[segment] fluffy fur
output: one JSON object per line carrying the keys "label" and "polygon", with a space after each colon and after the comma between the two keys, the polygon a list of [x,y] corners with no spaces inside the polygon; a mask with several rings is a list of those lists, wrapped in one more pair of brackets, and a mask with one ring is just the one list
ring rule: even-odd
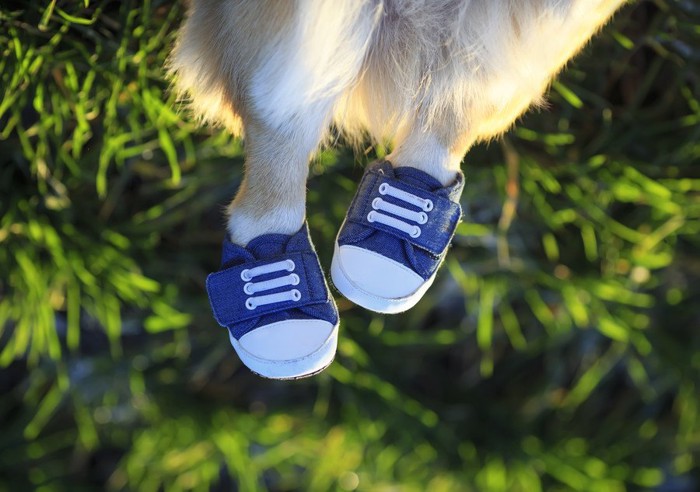
{"label": "fluffy fur", "polygon": [[246,179],[231,208],[230,233],[241,244],[264,232],[295,232],[303,220],[307,162],[332,122],[352,140],[370,139],[393,145],[392,162],[421,168],[447,184],[472,143],[491,138],[507,129],[531,104],[538,104],[551,79],[625,0],[194,0],[169,63],[177,91],[191,102],[193,110],[202,120],[223,125],[237,135],[245,130],[248,156]]}

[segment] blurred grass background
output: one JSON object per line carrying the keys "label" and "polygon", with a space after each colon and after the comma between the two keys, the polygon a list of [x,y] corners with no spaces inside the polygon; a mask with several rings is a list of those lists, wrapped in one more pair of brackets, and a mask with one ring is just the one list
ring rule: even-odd
{"label": "blurred grass background", "polygon": [[[242,367],[210,313],[203,285],[206,274],[217,269],[224,223],[222,210],[241,181],[243,145],[217,130],[196,128],[173,100],[161,68],[184,12],[181,2],[90,0],[3,1],[0,5],[0,457],[0,490],[409,490],[450,491],[625,490],[694,491],[700,489],[700,165],[700,4],[690,1],[646,0],[626,6],[552,87],[548,109],[527,115],[504,139],[473,149],[466,159],[465,219],[435,286],[416,308],[399,316],[374,315],[338,298],[342,321],[338,358],[328,370],[313,379],[281,383],[257,378]],[[333,240],[366,162],[378,155],[376,148],[356,157],[343,147],[322,152],[312,164],[308,209],[313,236],[325,268],[330,264]]]}

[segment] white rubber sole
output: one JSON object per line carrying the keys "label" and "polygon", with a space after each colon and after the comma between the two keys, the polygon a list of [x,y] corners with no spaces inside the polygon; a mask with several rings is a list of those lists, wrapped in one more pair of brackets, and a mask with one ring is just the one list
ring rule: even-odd
{"label": "white rubber sole", "polygon": [[351,280],[344,270],[340,260],[339,247],[336,239],[330,273],[333,283],[338,291],[354,303],[374,312],[389,314],[394,314],[406,311],[417,304],[434,281],[437,271],[423,284],[415,291],[408,296],[397,298],[385,298],[377,296],[366,291],[362,287]]}
{"label": "white rubber sole", "polygon": [[310,354],[296,359],[280,361],[265,360],[255,356],[244,349],[240,343],[229,333],[230,342],[239,357],[246,367],[255,373],[265,378],[282,380],[297,379],[308,377],[319,373],[329,366],[334,359],[337,348],[339,324],[336,324],[331,333],[322,346]]}

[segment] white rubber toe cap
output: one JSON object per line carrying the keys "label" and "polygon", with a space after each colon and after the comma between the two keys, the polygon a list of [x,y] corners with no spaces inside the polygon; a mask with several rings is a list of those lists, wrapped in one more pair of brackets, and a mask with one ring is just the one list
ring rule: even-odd
{"label": "white rubber toe cap", "polygon": [[346,298],[367,309],[382,313],[399,313],[411,308],[419,301],[433,282],[435,278],[436,273],[426,280],[408,268],[395,261],[374,252],[356,246],[348,245],[339,246],[336,242],[331,268],[331,276],[335,286]]}
{"label": "white rubber toe cap", "polygon": [[281,321],[257,328],[243,336],[238,340],[230,336],[231,343],[245,365],[255,372],[265,377],[277,379],[293,379],[308,376],[319,372],[331,363],[334,357],[337,345],[337,326],[323,320],[307,319]]}
{"label": "white rubber toe cap", "polygon": [[391,259],[369,250],[350,245],[338,246],[337,255],[337,260],[342,267],[343,271],[349,280],[368,294],[386,299],[395,299],[404,298],[412,295],[425,283],[424,279],[407,267]]}
{"label": "white rubber toe cap", "polygon": [[327,321],[310,319],[301,319],[299,320],[285,320],[257,328],[240,338],[239,343],[244,350],[254,357],[268,361],[282,362],[289,361],[305,357],[313,353],[324,345],[334,330],[334,326]]}

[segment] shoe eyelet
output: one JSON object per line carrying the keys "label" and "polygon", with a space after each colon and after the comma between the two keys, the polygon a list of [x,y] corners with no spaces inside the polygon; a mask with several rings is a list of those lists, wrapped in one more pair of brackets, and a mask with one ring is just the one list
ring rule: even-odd
{"label": "shoe eyelet", "polygon": [[387,195],[388,185],[387,183],[382,183],[379,187],[379,189],[378,190],[381,195]]}
{"label": "shoe eyelet", "polygon": [[367,221],[371,223],[375,221],[374,219],[375,215],[375,213],[374,211],[370,211],[367,216]]}
{"label": "shoe eyelet", "polygon": [[252,278],[248,269],[243,269],[245,270],[242,270],[240,275],[242,280],[247,282],[251,280],[252,280]]}
{"label": "shoe eyelet", "polygon": [[301,298],[301,294],[299,290],[295,289],[291,291],[292,295],[293,301],[299,301]]}
{"label": "shoe eyelet", "polygon": [[434,207],[432,200],[428,199],[426,199],[422,208],[426,212],[432,211]]}
{"label": "shoe eyelet", "polygon": [[421,230],[420,228],[416,226],[410,234],[411,237],[416,238],[420,236],[421,234]]}
{"label": "shoe eyelet", "polygon": [[255,294],[255,291],[250,289],[254,286],[253,285],[252,283],[246,283],[243,289],[245,294],[246,293],[247,295],[251,295]]}
{"label": "shoe eyelet", "polygon": [[381,205],[382,202],[383,204],[383,200],[381,198],[377,197],[372,201],[372,205],[373,209],[378,210]]}
{"label": "shoe eyelet", "polygon": [[290,272],[295,270],[295,263],[293,260],[289,259],[285,261],[287,261],[287,271],[291,271]]}
{"label": "shoe eyelet", "polygon": [[296,274],[292,274],[292,285],[298,285],[300,282],[300,277]]}
{"label": "shoe eyelet", "polygon": [[257,307],[253,300],[249,298],[249,299],[246,300],[245,305],[248,310],[253,310]]}
{"label": "shoe eyelet", "polygon": [[424,224],[427,223],[428,217],[426,213],[424,212],[420,212],[419,215],[419,219],[418,223],[420,224]]}

